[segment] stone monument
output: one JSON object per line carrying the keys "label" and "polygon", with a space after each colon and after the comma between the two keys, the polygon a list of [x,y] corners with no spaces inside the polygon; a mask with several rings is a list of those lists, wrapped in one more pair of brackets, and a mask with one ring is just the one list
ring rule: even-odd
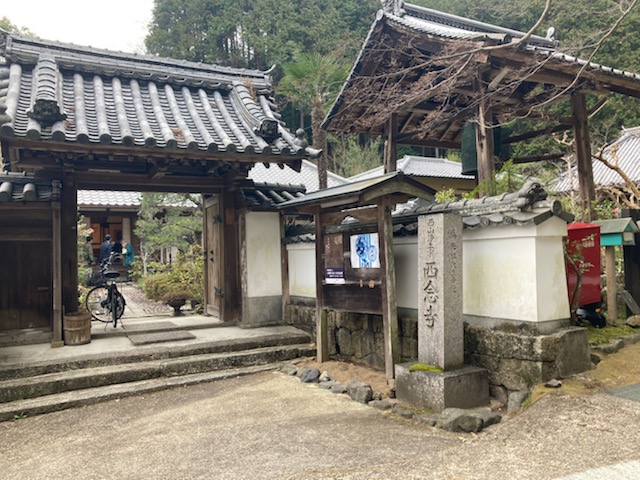
{"label": "stone monument", "polygon": [[462,289],[462,218],[455,214],[435,214],[418,217],[419,298],[418,313],[418,362],[395,365],[396,395],[399,400],[440,411],[449,407],[469,408],[487,403],[489,395],[488,372],[484,369],[464,365],[464,331],[462,317],[463,294]]}

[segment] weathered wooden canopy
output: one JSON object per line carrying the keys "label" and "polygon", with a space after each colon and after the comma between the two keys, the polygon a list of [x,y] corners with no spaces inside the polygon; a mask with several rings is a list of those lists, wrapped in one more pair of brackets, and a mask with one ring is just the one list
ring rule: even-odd
{"label": "weathered wooden canopy", "polygon": [[640,98],[640,75],[584,61],[561,53],[553,39],[533,35],[525,39],[525,33],[448,14],[398,1],[394,6],[379,11],[352,71],[339,96],[323,123],[331,131],[381,134],[392,113],[397,114],[398,130],[397,142],[459,148],[463,125],[475,115],[480,98],[485,98],[491,106],[494,115],[500,117],[526,114],[529,108],[546,100],[566,99],[575,91],[602,93],[614,92]]}
{"label": "weathered wooden canopy", "polygon": [[516,117],[539,117],[536,107],[556,101],[570,99],[573,115],[567,119],[556,119],[556,125],[546,125],[538,131],[515,138],[503,139],[503,144],[519,141],[541,134],[574,128],[581,186],[585,201],[594,199],[587,118],[589,114],[584,97],[585,93],[607,94],[611,92],[640,98],[640,75],[588,62],[562,53],[550,32],[546,38],[444,13],[396,0],[383,1],[384,9],[379,11],[351,73],[323,124],[329,131],[384,135],[389,141],[385,164],[388,172],[395,166],[394,144],[406,144],[461,148],[464,127],[471,121],[477,125],[478,180],[492,179],[494,171],[494,139],[491,130],[495,125]]}
{"label": "weathered wooden canopy", "polygon": [[[328,359],[327,309],[382,315],[385,347],[385,369],[388,381],[392,381],[394,377],[394,365],[398,362],[399,346],[392,222],[391,211],[396,203],[412,198],[433,198],[434,190],[406,176],[401,172],[394,172],[382,176],[311,193],[279,204],[279,209],[286,212],[313,213],[315,222],[316,268],[316,321],[318,362]],[[355,236],[335,230],[346,222],[359,223],[361,228],[355,233],[376,239],[368,246],[377,260],[372,262],[365,258],[365,265],[353,266]],[[364,250],[359,254],[368,257],[369,252]]]}

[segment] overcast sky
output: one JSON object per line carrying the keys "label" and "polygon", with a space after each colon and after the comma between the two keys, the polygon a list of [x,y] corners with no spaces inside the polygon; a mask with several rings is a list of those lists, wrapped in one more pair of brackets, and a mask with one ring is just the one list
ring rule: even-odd
{"label": "overcast sky", "polygon": [[104,1],[88,0],[0,0],[0,17],[7,17],[14,25],[27,28],[40,38],[120,51],[144,53],[143,39],[147,33],[147,26],[151,18],[153,0],[108,0]]}

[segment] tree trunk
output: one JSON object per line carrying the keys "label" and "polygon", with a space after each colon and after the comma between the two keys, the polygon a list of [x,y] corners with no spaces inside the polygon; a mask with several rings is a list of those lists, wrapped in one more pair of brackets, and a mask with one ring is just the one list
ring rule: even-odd
{"label": "tree trunk", "polygon": [[317,101],[313,108],[311,121],[312,123],[312,144],[317,149],[321,149],[322,153],[318,156],[317,161],[319,186],[321,190],[327,188],[327,158],[325,153],[326,151],[326,136],[325,132],[321,127],[322,122],[324,119],[324,113],[321,105]]}

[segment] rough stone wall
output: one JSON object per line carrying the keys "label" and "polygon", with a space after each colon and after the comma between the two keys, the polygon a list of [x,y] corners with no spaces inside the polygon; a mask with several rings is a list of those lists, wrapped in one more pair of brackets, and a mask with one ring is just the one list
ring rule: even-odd
{"label": "rough stone wall", "polygon": [[[500,399],[512,391],[527,390],[533,385],[555,378],[562,378],[588,370],[591,366],[586,328],[568,328],[549,335],[537,335],[516,327],[491,328],[474,325],[465,325],[464,340],[465,364],[489,369],[489,377],[493,396]],[[329,347],[330,356],[359,364],[364,364],[379,370],[384,370],[382,316],[330,311],[328,315]],[[400,317],[399,329],[401,352],[401,362],[415,361],[418,357],[417,318]],[[285,308],[285,318],[287,323],[308,332],[315,338],[315,307],[288,304]]]}
{"label": "rough stone wall", "polygon": [[[382,316],[345,312],[329,311],[327,318],[329,338],[329,355],[333,357],[343,359],[354,363],[366,365],[379,370],[384,370],[385,366],[384,357],[384,340],[382,320]],[[400,353],[402,362],[410,361],[417,358],[417,318],[399,318]],[[285,310],[285,317],[286,323],[307,332],[315,339],[316,334],[315,315],[315,307],[296,305],[286,305]]]}
{"label": "rough stone wall", "polygon": [[545,382],[554,378],[562,378],[591,369],[591,363],[588,346],[587,330],[582,328],[567,328],[549,335],[535,335],[515,327],[508,329],[489,328],[476,325],[465,325],[465,363],[489,369],[490,385],[511,391],[526,390],[537,383]]}

